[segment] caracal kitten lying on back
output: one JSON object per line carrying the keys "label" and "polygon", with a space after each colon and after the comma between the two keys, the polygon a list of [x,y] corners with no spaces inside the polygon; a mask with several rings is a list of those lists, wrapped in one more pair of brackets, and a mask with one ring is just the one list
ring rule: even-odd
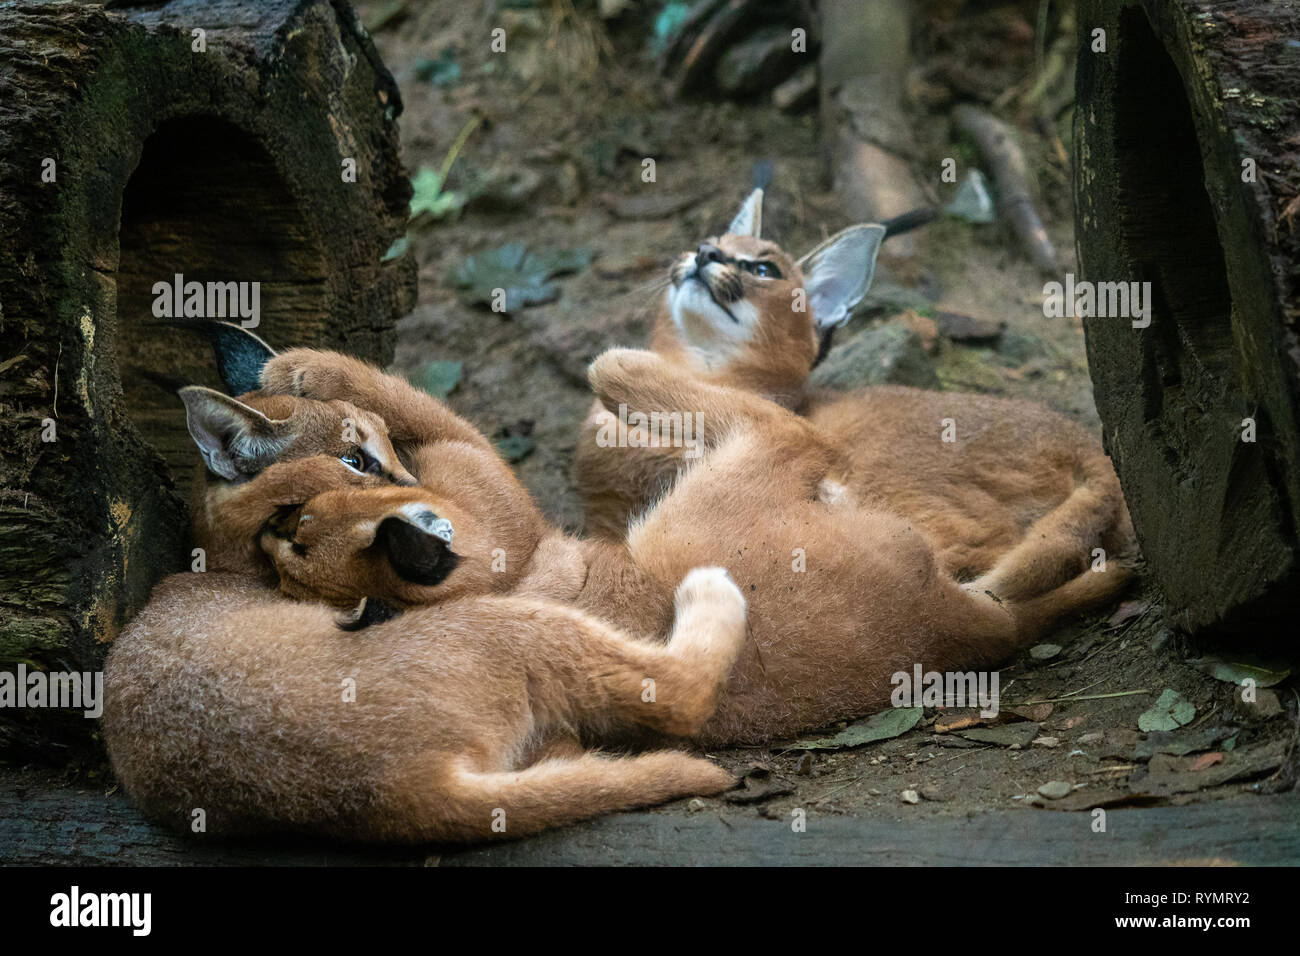
{"label": "caracal kitten lying on back", "polygon": [[[206,389],[185,389],[189,426],[208,467],[196,499],[198,542],[208,550],[210,571],[172,575],[157,585],[146,608],[120,633],[107,658],[103,732],[116,775],[129,795],[151,816],[176,828],[188,827],[202,809],[209,834],[288,829],[377,842],[467,841],[521,835],[610,812],[730,788],[732,776],[708,761],[670,750],[623,757],[604,756],[589,747],[639,728],[664,740],[696,735],[712,713],[745,637],[745,600],[721,568],[689,570],[670,597],[668,640],[646,644],[581,609],[536,595],[492,595],[493,584],[509,590],[511,575],[487,575],[469,527],[462,526],[466,559],[449,558],[452,528],[425,505],[388,509],[383,495],[412,486],[379,418],[346,402],[253,393],[236,400]],[[343,619],[325,602],[288,600],[261,581],[266,566],[259,546],[309,497],[319,522],[364,543],[365,559],[412,586],[440,588],[444,603],[390,620],[361,604]],[[439,474],[441,456],[456,458],[448,476],[496,486],[508,500],[517,484],[484,438],[429,399],[418,422],[420,454],[411,462],[425,475]],[[488,487],[466,507],[485,509],[477,528],[494,541],[509,540],[529,524],[491,513],[499,504]],[[373,496],[365,506],[331,511],[319,492],[343,488]],[[647,702],[646,681],[657,689]]]}
{"label": "caracal kitten lying on back", "polygon": [[[862,504],[843,487],[850,459],[810,421],[747,391],[706,384],[653,353],[618,349],[598,358],[589,374],[602,403],[658,410],[686,407],[702,411],[708,452],[620,541],[577,540],[548,525],[501,461],[464,443],[404,449],[403,436],[419,433],[421,417],[448,414],[432,398],[362,362],[336,354],[294,349],[270,360],[261,374],[264,388],[327,401],[344,397],[384,419],[420,487],[340,485],[282,513],[259,538],[287,594],[350,608],[364,598],[402,612],[485,586],[481,570],[495,565],[511,596],[531,595],[562,603],[651,644],[670,638],[674,587],[688,569],[703,565],[726,567],[749,603],[749,633],[715,714],[692,738],[705,745],[755,743],[786,736],[886,707],[894,674],[918,664],[941,671],[988,667],[1006,658],[1059,613],[1056,597],[1004,603],[963,588],[940,569],[926,540],[897,515]],[[414,512],[426,516],[415,525],[446,532],[415,535],[403,545],[402,565],[444,569],[437,581],[421,582],[375,551],[375,528]]]}
{"label": "caracal kitten lying on back", "polygon": [[[1023,401],[893,386],[868,387],[848,394],[808,390],[808,373],[829,347],[831,334],[867,292],[885,227],[873,224],[850,227],[797,260],[761,235],[762,191],[754,191],[722,237],[708,240],[673,266],[650,346],[667,363],[693,380],[761,395],[801,414],[844,450],[847,463],[844,486],[857,497],[905,517],[929,539],[947,573],[1003,600],[1033,599],[1058,588],[1062,613],[1110,600],[1127,581],[1137,546],[1117,478],[1098,442],[1080,426],[1041,406]],[[692,464],[686,447],[645,447],[660,437],[634,425],[621,448],[608,439],[619,434],[618,407],[598,400],[583,427],[575,460],[590,533],[615,539]],[[667,411],[698,412],[682,395]],[[626,413],[653,411],[628,403]],[[780,468],[781,458],[769,453],[767,459]]]}

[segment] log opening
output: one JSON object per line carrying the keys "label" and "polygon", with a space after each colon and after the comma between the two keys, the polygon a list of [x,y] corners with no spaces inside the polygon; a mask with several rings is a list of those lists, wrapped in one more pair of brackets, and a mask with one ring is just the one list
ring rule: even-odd
{"label": "log opening", "polygon": [[[269,155],[250,134],[216,117],[192,116],[165,121],[145,142],[141,159],[124,192],[119,236],[120,257],[117,275],[117,355],[127,416],[164,461],[182,501],[186,503],[197,457],[187,432],[183,408],[174,390],[189,383],[220,387],[207,345],[195,334],[155,325],[155,283],[173,284],[178,273],[185,283],[244,283],[244,306],[257,305],[257,333],[273,344],[317,341],[326,312],[326,258]],[[229,313],[236,302],[227,285],[212,301]],[[251,283],[258,283],[255,300]]]}
{"label": "log opening", "polygon": [[[1197,134],[1181,76],[1141,8],[1129,8],[1119,18],[1117,82],[1125,94],[1115,99],[1115,150],[1126,158],[1118,167],[1119,238],[1132,265],[1131,274],[1151,282],[1153,299],[1161,314],[1153,318],[1146,356],[1166,389],[1180,387],[1189,375],[1207,374],[1221,379],[1222,388],[1239,391],[1231,326],[1232,305],[1224,256],[1208,194]],[[1189,360],[1199,368],[1185,368]]]}

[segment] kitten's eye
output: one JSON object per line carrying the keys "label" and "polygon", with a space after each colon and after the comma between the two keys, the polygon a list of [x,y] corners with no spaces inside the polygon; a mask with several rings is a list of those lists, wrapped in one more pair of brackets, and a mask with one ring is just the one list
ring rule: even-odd
{"label": "kitten's eye", "polygon": [[340,456],[340,461],[350,468],[361,473],[365,471],[365,463],[363,454],[358,451],[353,451]]}
{"label": "kitten's eye", "polygon": [[781,271],[774,263],[763,261],[745,263],[747,270],[759,277],[764,278],[779,279],[783,277]]}

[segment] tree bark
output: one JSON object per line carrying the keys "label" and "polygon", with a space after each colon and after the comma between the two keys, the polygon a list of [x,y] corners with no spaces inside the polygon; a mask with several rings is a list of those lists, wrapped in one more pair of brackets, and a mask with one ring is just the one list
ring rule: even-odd
{"label": "tree bark", "polygon": [[1238,643],[1257,642],[1289,612],[1299,575],[1296,514],[1300,501],[1299,431],[1300,357],[1296,326],[1300,313],[1300,191],[1300,4],[1293,0],[1079,0],[1079,52],[1074,142],[1077,245],[1082,278],[1094,282],[1150,282],[1150,325],[1142,329],[1124,317],[1084,317],[1089,362],[1107,447],[1118,470],[1149,569],[1164,591],[1168,618],[1185,629],[1238,630]]}
{"label": "tree bark", "polygon": [[[380,362],[392,357],[395,322],[414,302],[415,266],[410,257],[388,253],[404,232],[410,188],[397,156],[398,89],[348,5],[326,0],[180,0],[158,4],[19,1],[0,7],[0,668],[20,660],[56,669],[97,670],[106,643],[143,603],[158,576],[190,565],[185,490],[194,461],[175,384],[217,384],[210,356],[199,337],[154,326],[154,282],[260,282],[260,335],[276,346],[331,345]],[[0,745],[39,741],[56,719],[34,711],[0,712]],[[356,182],[344,181],[346,159],[355,160]]]}

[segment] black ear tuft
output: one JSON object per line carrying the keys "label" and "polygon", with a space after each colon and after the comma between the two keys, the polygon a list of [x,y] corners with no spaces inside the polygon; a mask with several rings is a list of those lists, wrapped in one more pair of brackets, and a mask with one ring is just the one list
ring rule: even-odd
{"label": "black ear tuft", "polygon": [[420,527],[403,517],[391,516],[381,522],[376,534],[375,545],[385,553],[394,571],[405,580],[419,585],[432,586],[441,583],[458,565],[460,558],[450,550],[448,535],[435,533]]}
{"label": "black ear tuft", "polygon": [[386,603],[375,598],[363,598],[355,608],[338,616],[335,623],[339,629],[349,632],[356,632],[392,619],[398,615],[399,611]]}
{"label": "black ear tuft", "polygon": [[268,344],[252,332],[237,324],[207,319],[192,319],[181,321],[177,320],[155,323],[202,333],[208,338],[213,350],[218,372],[229,394],[236,396],[257,390],[260,386],[260,377],[263,366],[276,354]]}
{"label": "black ear tuft", "polygon": [[820,331],[819,349],[811,368],[815,368],[823,362],[829,354],[833,345],[835,326],[827,326]]}

